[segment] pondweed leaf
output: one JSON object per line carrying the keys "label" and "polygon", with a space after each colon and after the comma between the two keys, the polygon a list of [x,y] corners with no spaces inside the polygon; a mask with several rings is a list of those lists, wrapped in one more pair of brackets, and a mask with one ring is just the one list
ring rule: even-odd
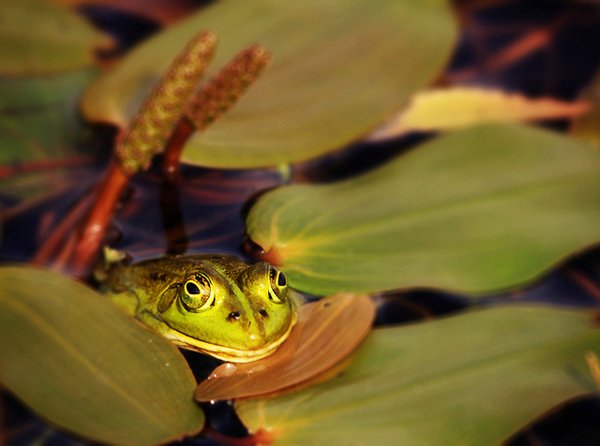
{"label": "pondweed leaf", "polygon": [[0,163],[13,163],[26,161],[65,158],[82,153],[78,146],[84,135],[77,108],[77,101],[83,88],[93,76],[91,69],[46,77],[4,78],[0,79],[0,144],[2,148],[0,152]]}
{"label": "pondweed leaf", "polygon": [[94,58],[94,50],[110,45],[111,41],[75,12],[62,5],[57,5],[53,2],[42,0],[4,0],[0,12],[0,75],[44,75],[61,73],[73,70],[78,70],[90,65]]}
{"label": "pondweed leaf", "polygon": [[204,414],[193,400],[195,381],[187,364],[175,346],[122,313],[110,301],[88,287],[56,273],[28,267],[0,267],[0,383],[41,416],[55,425],[86,438],[105,443],[150,445],[163,442],[197,432],[203,427]]}
{"label": "pondweed leaf", "polygon": [[263,194],[247,216],[247,230],[251,238],[266,251],[266,257],[284,270],[296,288],[312,293],[325,295],[340,291],[360,292],[412,287],[444,288],[475,294],[489,292],[521,285],[537,277],[571,254],[600,241],[600,153],[595,148],[548,131],[521,126],[493,125],[473,128],[431,140],[381,167],[355,178],[327,185],[291,185]]}
{"label": "pondweed leaf", "polygon": [[196,399],[203,401],[242,398],[284,391],[296,386],[305,384],[330,370],[345,360],[353,352],[369,333],[375,316],[375,305],[368,297],[341,293],[302,306],[299,310],[299,319],[290,336],[274,354],[260,360],[243,364],[234,364],[226,363],[215,369],[208,379],[200,383],[196,392]]}
{"label": "pondweed leaf", "polygon": [[261,77],[235,107],[209,128],[189,141],[183,153],[184,161],[205,165],[231,168],[273,165],[312,157],[352,141],[370,130],[400,107],[410,94],[431,82],[448,60],[455,41],[455,25],[448,3],[443,0],[382,0],[375,6],[367,0],[345,0],[286,2],[271,0],[257,0],[241,3],[235,0],[219,0],[179,25],[172,27],[133,51],[119,65],[93,84],[84,97],[84,113],[90,120],[116,123],[125,127],[153,84],[173,57],[192,36],[201,30],[210,30],[219,37],[219,45],[213,67],[217,70],[237,52],[253,44],[261,44],[272,53],[272,62]]}
{"label": "pondweed leaf", "polygon": [[446,319],[402,327],[374,330],[360,348],[351,365],[338,378],[290,395],[264,400],[243,400],[235,404],[239,415],[251,432],[262,430],[262,436],[275,438],[274,445],[321,445],[342,444],[351,446],[368,444],[381,445],[488,445],[499,444],[531,419],[566,399],[598,390],[583,356],[590,351],[600,352],[600,332],[591,312],[559,310],[541,306],[523,307],[509,306],[475,311]]}

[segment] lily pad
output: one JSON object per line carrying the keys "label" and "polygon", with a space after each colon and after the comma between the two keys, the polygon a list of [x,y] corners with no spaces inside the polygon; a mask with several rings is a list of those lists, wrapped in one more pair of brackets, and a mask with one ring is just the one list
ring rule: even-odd
{"label": "lily pad", "polygon": [[131,444],[157,444],[199,431],[203,423],[203,413],[193,400],[195,381],[187,364],[177,349],[159,335],[149,331],[121,312],[106,299],[86,286],[53,272],[26,267],[1,267],[0,275],[0,382],[38,414],[52,423],[86,438],[106,443]]}
{"label": "lily pad", "polygon": [[352,364],[336,379],[297,393],[269,400],[246,400],[236,403],[238,414],[251,432],[260,432],[260,437],[273,438],[276,445],[382,444],[423,445],[484,445],[499,444],[535,416],[566,399],[597,390],[584,358],[587,351],[598,351],[600,332],[590,312],[560,310],[540,306],[536,307],[509,307],[480,310],[443,320],[410,326],[375,330],[360,348]]}
{"label": "lily pad", "polygon": [[152,85],[175,55],[194,34],[203,29],[216,33],[220,40],[214,67],[221,67],[239,51],[255,43],[265,46],[272,54],[272,62],[263,75],[235,107],[205,132],[195,135],[186,146],[183,156],[184,161],[205,165],[232,168],[271,165],[309,158],[345,144],[370,130],[400,107],[410,94],[428,84],[449,59],[455,38],[454,22],[448,3],[442,0],[411,1],[385,0],[374,4],[366,0],[282,2],[271,0],[258,0],[243,4],[234,0],[221,0],[179,25],[169,29],[135,50],[119,65],[96,82],[85,94],[83,106],[85,115],[91,120],[116,123],[124,127],[129,122]]}
{"label": "lily pad", "polygon": [[0,12],[0,75],[11,75],[54,74],[83,68],[93,63],[93,51],[100,47],[107,47],[111,41],[74,12],[47,0],[4,0]]}
{"label": "lily pad", "polygon": [[[249,363],[241,364],[226,363],[215,369],[208,379],[200,383],[196,391],[196,398],[200,401],[221,400],[248,397],[283,391],[296,386],[303,385],[325,373],[343,361],[356,349],[369,333],[375,316],[375,304],[366,296],[358,296],[350,294],[338,294],[302,306],[299,311],[299,319],[290,336],[275,353],[263,359]],[[323,339],[329,340],[324,344]]]}
{"label": "lily pad", "polygon": [[600,240],[600,153],[593,147],[548,131],[520,126],[491,125],[464,130],[428,142],[382,167],[350,180],[324,185],[294,185],[280,188],[263,195],[252,208],[247,218],[247,230],[251,238],[266,251],[265,257],[285,271],[296,288],[312,293],[325,295],[340,291],[358,292],[413,287],[436,287],[477,294],[509,288],[529,282],[568,256]]}
{"label": "lily pad", "polygon": [[41,77],[27,77],[15,79],[0,78],[0,162],[13,163],[29,160],[42,160],[64,158],[79,153],[77,145],[84,135],[77,111],[77,102],[83,88],[94,75],[90,69],[53,76]]}

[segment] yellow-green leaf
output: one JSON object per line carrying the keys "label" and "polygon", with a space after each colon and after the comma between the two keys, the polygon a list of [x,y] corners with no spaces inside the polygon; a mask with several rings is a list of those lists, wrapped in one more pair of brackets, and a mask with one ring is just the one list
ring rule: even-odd
{"label": "yellow-green leaf", "polygon": [[43,160],[65,158],[83,152],[79,146],[84,134],[77,109],[77,101],[84,85],[88,83],[94,74],[90,69],[43,77],[5,78],[0,80],[0,163],[16,163],[29,160]]}
{"label": "yellow-green leaf", "polygon": [[93,51],[99,47],[106,47],[110,41],[105,36],[95,29],[80,16],[64,7],[54,4],[49,0],[4,0],[0,9],[0,74],[12,75],[52,74],[84,68],[93,62]]}
{"label": "yellow-green leaf", "polygon": [[537,120],[571,118],[581,116],[590,110],[590,104],[586,102],[568,102],[550,98],[530,99],[521,94],[504,92],[506,91],[474,87],[451,87],[444,89],[426,90],[415,95],[405,110],[372,135],[371,139],[381,139],[399,136],[412,131],[448,131],[485,123],[518,122]]}
{"label": "yellow-green leaf", "polygon": [[431,140],[381,167],[356,178],[327,185],[294,185],[277,189],[261,196],[247,217],[247,232],[267,252],[266,256],[284,270],[296,288],[316,294],[329,294],[339,291],[371,291],[410,287],[431,287],[452,289],[470,293],[484,293],[521,285],[537,277],[567,256],[600,241],[600,153],[593,147],[548,131],[520,126],[498,125],[475,127]]}
{"label": "yellow-green leaf", "polygon": [[203,413],[193,400],[195,381],[184,359],[175,347],[159,335],[148,330],[118,310],[110,301],[86,286],[53,272],[26,267],[0,267],[0,383],[41,416],[55,425],[86,438],[105,443],[151,445],[200,431],[203,423]]}
{"label": "yellow-green leaf", "polygon": [[274,437],[273,445],[313,446],[339,444],[351,446],[363,444],[416,446],[427,445],[463,446],[497,445],[536,416],[566,399],[597,390],[584,358],[588,351],[600,352],[600,331],[590,312],[559,310],[540,306],[526,307],[521,306],[485,309],[442,320],[403,327],[375,330],[360,348],[350,367],[336,379],[290,395],[266,400],[243,400],[235,404],[239,415],[251,432],[263,430],[262,437]]}
{"label": "yellow-green leaf", "polygon": [[271,165],[312,157],[347,143],[372,129],[399,108],[408,96],[429,83],[447,62],[454,44],[455,28],[448,2],[441,0],[382,0],[375,5],[367,0],[342,0],[293,2],[270,0],[239,1],[235,0],[220,0],[179,25],[169,29],[135,50],[120,64],[93,85],[84,96],[84,112],[89,119],[126,125],[137,110],[144,96],[172,58],[198,30],[210,30],[219,37],[219,45],[213,66],[216,70],[242,49],[258,43],[272,52],[272,63],[237,105],[204,133],[195,135],[184,149],[183,160],[193,163],[224,167],[245,167]]}

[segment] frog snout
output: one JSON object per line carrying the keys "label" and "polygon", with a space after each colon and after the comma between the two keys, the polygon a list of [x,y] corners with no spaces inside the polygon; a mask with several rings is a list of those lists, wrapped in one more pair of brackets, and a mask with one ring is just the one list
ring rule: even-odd
{"label": "frog snout", "polygon": [[251,329],[252,326],[256,325],[256,321],[252,318],[248,316],[247,312],[237,310],[233,310],[228,313],[226,317],[227,322],[232,324],[240,329],[247,330]]}
{"label": "frog snout", "polygon": [[[241,313],[238,311],[233,311],[228,314],[227,318],[228,320],[233,322],[235,321],[239,321],[241,317]],[[266,309],[262,308],[260,308],[257,313],[263,318],[268,318],[269,315]]]}
{"label": "frog snout", "polygon": [[230,321],[237,321],[239,320],[241,316],[240,312],[236,311],[231,311],[233,312],[230,312],[227,318]]}

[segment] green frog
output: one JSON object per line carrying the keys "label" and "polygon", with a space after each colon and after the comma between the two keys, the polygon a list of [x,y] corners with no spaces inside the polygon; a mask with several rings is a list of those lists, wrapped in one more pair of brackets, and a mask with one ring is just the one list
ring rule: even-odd
{"label": "green frog", "polygon": [[283,272],[264,262],[249,264],[233,256],[225,255],[180,255],[148,260],[129,265],[115,265],[109,269],[102,281],[107,294],[118,306],[179,346],[204,353],[230,362],[248,362],[260,359],[273,353],[286,339],[295,323],[298,304],[289,291],[286,277]]}

